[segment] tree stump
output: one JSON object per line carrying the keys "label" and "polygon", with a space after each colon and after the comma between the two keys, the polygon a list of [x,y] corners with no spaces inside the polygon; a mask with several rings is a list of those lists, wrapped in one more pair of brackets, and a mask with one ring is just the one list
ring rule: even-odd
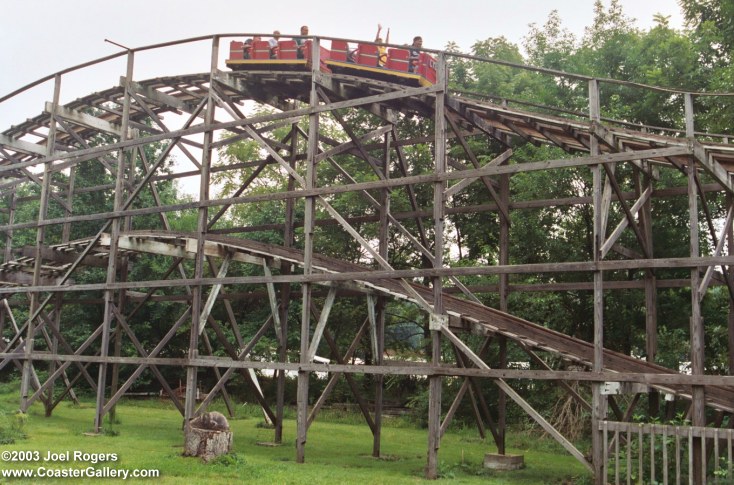
{"label": "tree stump", "polygon": [[189,425],[186,426],[185,437],[184,456],[199,456],[204,462],[208,462],[220,455],[226,454],[230,452],[233,441],[233,436],[226,419],[223,415],[217,412],[206,413],[190,421]]}

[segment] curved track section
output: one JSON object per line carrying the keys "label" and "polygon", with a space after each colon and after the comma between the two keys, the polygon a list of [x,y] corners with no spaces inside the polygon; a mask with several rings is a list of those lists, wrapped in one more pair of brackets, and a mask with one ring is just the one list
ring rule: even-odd
{"label": "curved track section", "polygon": [[[41,398],[49,413],[58,403],[53,394],[55,380],[64,379],[63,399],[82,378],[97,392],[95,429],[144,370],[149,369],[172,397],[176,394],[157,366],[174,365],[187,367],[186,400],[173,400],[186,419],[196,415],[197,367],[213,372],[226,401],[226,380],[237,367],[276,426],[282,433],[284,372],[273,412],[246,367],[299,371],[297,461],[303,461],[308,425],[308,376],[319,341],[310,342],[313,285],[330,285],[322,318],[317,316],[315,334],[327,333],[328,304],[345,285],[364,294],[410,299],[429,315],[433,359],[425,366],[431,385],[427,476],[435,478],[441,432],[440,376],[490,377],[584,464],[586,459],[501,379],[479,356],[452,332],[460,330],[509,338],[523,349],[549,352],[592,369],[592,373],[570,372],[551,379],[560,381],[591,373],[595,399],[590,408],[596,425],[607,417],[601,386],[605,380],[650,384],[663,391],[690,399],[693,425],[706,426],[705,405],[734,413],[731,377],[704,375],[704,327],[699,306],[712,284],[725,285],[734,304],[733,257],[724,255],[724,240],[732,237],[734,149],[725,135],[696,133],[691,93],[670,93],[685,100],[685,130],[643,127],[601,117],[598,80],[569,75],[576,82],[589,82],[589,115],[527,104],[484,101],[450,90],[446,75],[450,53],[436,53],[437,84],[417,87],[322,70],[317,48],[302,71],[266,69],[230,72],[219,69],[219,36],[212,36],[211,72],[137,80],[133,78],[134,51],[127,51],[128,67],[118,86],[62,104],[59,99],[61,73],[43,113],[3,131],[0,138],[0,233],[5,236],[0,281],[0,370],[11,363],[22,372],[21,409]],[[657,290],[662,287],[692,288],[691,346],[694,378],[603,348],[604,291],[618,289],[645,291],[647,355],[655,355]],[[511,285],[508,275],[561,273],[584,273],[578,282],[524,288],[528,291],[593,291],[594,344],[576,339],[483,305],[460,277],[499,274],[496,287],[473,289],[498,293],[501,308],[507,309]],[[514,265],[510,261],[511,210],[588,206],[593,217],[588,261],[559,261]],[[445,253],[448,220],[455,214],[496,214],[499,231],[496,264],[456,268]],[[698,226],[708,226],[712,250],[704,256],[695,243],[684,258],[653,257],[651,201],[657,197],[686,197],[689,209],[690,241],[699,241]],[[144,349],[135,336],[135,308],[126,299],[135,288],[147,289],[144,300],[166,285],[186,286],[191,301],[154,349]],[[242,336],[232,308],[227,306],[228,325],[238,341],[234,347],[209,314],[224,284],[264,283],[272,315],[248,344]],[[541,170],[590,170],[593,194],[561,200],[512,201],[511,176]],[[64,335],[63,295],[92,293],[104,309],[102,321],[78,349],[71,348]],[[340,228],[373,265],[372,269],[313,254],[315,228],[328,225]],[[286,361],[288,293],[277,295],[274,282],[302,287],[300,364]],[[256,227],[234,227],[221,223],[232,206],[281,201],[285,216]],[[180,272],[181,279],[128,282],[128,262],[141,252],[171,257],[169,273]],[[281,349],[272,363],[243,363],[253,344],[273,326]],[[165,204],[159,196],[157,182],[195,179],[199,197]],[[562,158],[530,163],[514,160],[512,149],[526,143],[559,147],[567,154]],[[256,142],[258,160],[217,163],[215,152],[242,139]],[[398,270],[389,265],[386,248],[392,232],[424,266]],[[215,200],[209,192],[212,174],[242,170],[252,169],[237,189]],[[168,341],[188,324],[189,355],[179,359],[159,358]],[[333,206],[334,195],[351,193],[365,201],[369,213],[345,216]],[[382,363],[385,337],[378,332],[385,310],[378,304],[370,310],[372,353]],[[463,369],[441,362],[441,338],[445,338],[480,369]],[[474,207],[447,202],[474,182],[486,188],[486,203]],[[282,231],[282,248],[224,235],[263,230]],[[276,170],[288,187],[263,194],[249,185],[269,170]],[[98,185],[75,186],[75,174],[85,161],[103,169]],[[166,214],[189,211],[198,224],[194,233],[174,232]],[[227,278],[227,267],[233,261],[263,266],[263,277]],[[727,196],[728,214],[720,231],[710,209],[709,192]],[[139,355],[131,360],[115,354],[112,333],[125,334]],[[109,385],[108,369],[120,365],[138,366],[126,383]],[[480,161],[468,140],[474,137],[497,152],[492,161]],[[379,408],[372,418],[364,399],[358,398],[379,450]],[[216,360],[205,326],[210,325],[228,357]],[[398,213],[390,210],[390,194],[402,190],[409,207]],[[601,477],[604,451],[595,427],[594,470]],[[79,208],[87,194],[100,194],[100,205],[89,213]],[[657,189],[661,170],[671,171],[680,184]],[[412,163],[410,147],[428,156],[432,165]],[[378,223],[377,236],[360,234],[360,223]],[[12,305],[27,307],[28,321],[17,323]],[[413,118],[424,120],[419,131],[398,129]],[[185,275],[183,259],[194,259],[194,277]],[[89,284],[86,267],[106,268]],[[47,365],[48,380],[40,382],[36,365]],[[271,274],[270,263],[281,269],[290,264],[292,272]],[[414,284],[417,277],[431,279],[431,288]],[[320,183],[326,169],[340,176]],[[34,341],[42,342],[49,351],[34,352]],[[40,208],[35,212],[21,210],[29,201]],[[376,365],[380,375],[392,373],[388,366]],[[502,433],[494,433],[499,449],[504,449]],[[354,173],[338,164],[346,156]],[[79,370],[75,378],[66,376],[71,367]],[[535,70],[543,75],[560,76],[558,72]],[[303,207],[296,221],[295,201]],[[340,372],[361,372],[344,365]],[[96,380],[87,367],[96,364]],[[517,374],[533,379],[533,371]]]}
{"label": "curved track section", "polygon": [[[444,308],[450,317],[449,328],[458,331],[504,336],[528,349],[543,351],[591,368],[593,361],[594,346],[589,342],[560,333],[504,312],[464,299],[444,294]],[[421,304],[395,279],[369,275],[377,272],[370,268],[315,254],[313,258],[314,269],[323,276],[320,280],[326,282],[357,284],[384,296],[406,300]],[[195,248],[196,235],[191,233],[137,231],[121,235],[121,247],[130,252],[144,251],[161,255],[186,254],[185,248]],[[252,256],[254,261],[260,259],[286,261],[303,268],[303,252],[297,249],[271,245],[244,239],[211,235],[205,240],[219,251],[224,248],[233,254]],[[605,370],[626,374],[676,374],[676,371],[616,352],[604,349]],[[725,387],[711,386],[707,388],[707,402],[717,409],[734,412],[734,391]],[[658,390],[690,398],[690,388],[686,386],[673,386],[657,385]],[[410,286],[429,304],[434,305],[432,289],[412,282]],[[108,245],[103,242],[98,249],[105,255]],[[186,257],[194,258],[192,253]]]}

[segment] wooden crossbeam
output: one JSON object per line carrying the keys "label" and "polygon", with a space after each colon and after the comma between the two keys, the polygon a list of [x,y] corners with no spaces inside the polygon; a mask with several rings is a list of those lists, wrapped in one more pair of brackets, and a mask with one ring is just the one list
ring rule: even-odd
{"label": "wooden crossbeam", "polygon": [[102,132],[108,133],[119,136],[122,136],[122,128],[119,124],[113,123],[98,117],[94,116],[63,106],[57,106],[54,114],[54,104],[48,101],[45,105],[45,112],[52,113],[57,117],[65,119],[76,124]]}

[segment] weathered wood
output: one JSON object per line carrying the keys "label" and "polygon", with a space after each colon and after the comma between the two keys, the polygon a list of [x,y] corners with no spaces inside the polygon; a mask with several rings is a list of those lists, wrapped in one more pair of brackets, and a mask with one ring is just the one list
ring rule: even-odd
{"label": "weathered wood", "polygon": [[[111,326],[113,318],[115,291],[107,289],[104,294],[105,305],[103,317],[100,347],[100,357],[108,357]],[[94,430],[97,434],[101,431],[104,416],[109,409],[105,409],[105,400],[107,372],[107,363],[102,363],[98,370],[98,376]],[[114,209],[119,210],[123,208],[125,194],[123,185],[128,168],[126,161],[130,153],[129,151],[122,149],[118,151],[116,181],[114,200]],[[122,115],[120,141],[124,143],[131,138],[132,134],[129,129],[130,123],[130,112],[131,98],[126,86],[123,101],[123,111]],[[117,251],[117,241],[124,222],[119,219],[113,219],[110,225],[110,253],[114,255]],[[111,257],[108,261],[106,284],[116,281],[118,268],[117,258]],[[134,53],[129,52],[127,58],[126,77],[131,80],[134,67]]]}
{"label": "weathered wood", "polygon": [[[129,338],[140,355],[144,358],[157,355],[171,337],[175,336],[175,332],[169,331],[163,339],[163,346],[159,343],[156,350],[155,348],[151,354],[147,353],[137,338],[124,317],[116,307],[111,308],[118,322]],[[113,392],[109,400],[105,405],[104,410],[105,414],[110,411],[124,394],[134,383],[136,379],[148,366],[142,365],[132,374],[136,377],[129,377],[123,385]],[[181,412],[183,409],[174,390],[170,385],[156,366],[149,366],[151,370],[160,383],[162,387]]]}
{"label": "weathered wood", "polygon": [[[565,380],[589,382],[630,382],[663,387],[700,385],[718,388],[734,387],[734,376],[717,376],[713,375],[695,376],[680,374],[634,373],[621,373],[610,371],[601,372],[555,371],[533,370],[456,368],[452,366],[410,365],[391,364],[380,366],[368,365],[308,364],[247,361],[238,361],[229,359],[201,357],[190,361],[180,358],[109,357],[109,362],[130,365],[138,365],[181,366],[187,364],[200,367],[218,366],[224,368],[264,370],[263,369],[294,371],[302,370],[312,372],[332,372],[366,374],[407,375],[474,377],[493,379]],[[52,356],[47,353],[34,352],[31,360],[46,361],[55,360],[66,363],[80,362],[99,363],[104,359],[97,355],[82,355],[78,349],[73,355],[62,355]],[[18,359],[25,355],[21,352],[0,352],[0,358]],[[682,393],[681,397],[687,397]]]}
{"label": "weathered wood", "polygon": [[[460,389],[445,416],[441,428],[441,434],[443,435],[448,427],[466,392],[469,391],[475,418],[481,438],[484,439],[485,435],[485,428],[481,413],[483,411],[488,422],[489,428],[495,442],[499,450],[501,441],[497,426],[492,417],[488,407],[474,379],[466,377]],[[480,349],[478,355],[483,359],[490,347],[492,336],[486,338]],[[462,368],[466,367],[464,358],[455,346],[453,346],[454,353],[458,366]],[[481,411],[479,406],[481,403]]]}
{"label": "weathered wood", "polygon": [[[38,144],[18,139],[13,138],[3,134],[0,134],[0,145],[4,146],[14,151],[35,155],[45,156],[48,152],[47,148],[43,145]],[[27,166],[35,165],[35,163],[27,165],[21,163],[22,165]]]}
{"label": "weathered wood", "polygon": [[[592,471],[592,467],[588,462],[582,453],[570,442],[564,437],[536,411],[513,389],[502,379],[496,379],[494,383],[499,387],[549,434],[582,464]],[[441,331],[454,345],[476,365],[481,369],[488,370],[489,366],[485,363],[459,339],[449,329],[445,328]]]}
{"label": "weathered wood", "polygon": [[[217,284],[212,287],[205,303],[202,308],[200,317],[199,318],[199,326],[198,331],[200,336],[204,331],[206,322],[217,299],[217,297],[222,288],[222,284]],[[217,275],[217,278],[224,278],[228,272],[230,263],[232,258],[230,254],[227,254],[224,259]]]}
{"label": "weathered wood", "polygon": [[[734,219],[734,207],[729,206],[726,216],[726,220],[718,238],[714,237],[716,243],[716,247],[714,250],[714,256],[720,256],[724,248],[724,243],[726,240],[726,236],[732,228],[732,219]],[[706,293],[714,273],[714,266],[710,266],[706,269],[706,273],[701,280],[701,284],[698,289],[699,298],[702,300]],[[727,267],[722,267],[722,271],[728,272]]]}
{"label": "weathered wood", "polygon": [[329,315],[336,297],[336,287],[331,287],[325,301],[316,326],[311,337],[311,342],[307,354],[307,362],[313,362],[315,356],[327,323]]}
{"label": "weathered wood", "polygon": [[[596,428],[597,423],[604,419],[606,415],[606,401],[601,392],[601,383],[594,383],[592,388],[592,464],[594,475],[594,482],[598,485],[602,485],[606,482],[604,454],[606,450],[606,445],[602,436]],[[592,371],[601,372],[604,368],[603,339],[603,272],[598,270],[593,273],[594,286],[593,309],[593,348]],[[601,165],[597,165],[591,168],[593,179],[593,227],[592,231],[593,243],[593,262],[598,262],[602,260],[601,248],[603,244],[604,232],[602,225],[604,208],[602,204]],[[599,85],[597,80],[590,80],[588,84],[589,106],[589,117],[592,124],[598,124],[600,120],[600,110]],[[589,136],[589,151],[591,156],[598,155],[600,151],[597,137]],[[616,181],[605,164],[608,179],[613,187]]]}
{"label": "weathered wood", "polygon": [[[339,378],[343,375],[346,377],[349,373],[343,373],[338,371],[332,372],[324,389],[314,405],[308,418],[308,426],[310,426],[318,414],[338,382]],[[366,318],[355,336],[345,354],[342,357],[337,350],[337,346],[333,344],[332,351],[332,357],[336,360],[338,364],[343,365],[351,359],[356,351],[361,340],[368,328],[369,322]],[[327,329],[325,333],[328,342],[335,343],[331,337]],[[368,413],[365,416],[369,423]]]}
{"label": "weathered wood", "polygon": [[[566,390],[580,406],[590,413],[593,407],[574,389],[567,383],[563,381],[559,381],[558,384]],[[524,346],[520,346],[523,350],[523,351],[529,355],[531,359],[545,369],[549,371],[553,369],[536,353]]]}
{"label": "weathered wood", "polygon": [[185,431],[184,456],[199,456],[204,462],[208,462],[219,456],[229,453],[233,444],[233,434],[225,417],[216,411],[211,413],[206,413],[186,423]]}
{"label": "weathered wood", "polygon": [[[693,268],[691,272],[691,300],[692,304],[690,322],[690,349],[691,371],[693,375],[701,375],[705,373],[704,354],[704,331],[700,303],[700,298],[698,294],[700,276],[698,268]],[[692,159],[687,168],[688,180],[689,223],[690,229],[690,253],[692,257],[699,256],[699,234],[698,197],[696,179],[696,161]],[[692,390],[693,398],[691,403],[692,425],[697,426],[706,426],[704,388],[695,385]],[[694,439],[690,451],[693,461],[689,473],[691,477],[703,476],[705,482],[706,465],[702,458],[702,443],[700,439]],[[688,93],[684,96],[685,110],[686,134],[689,138],[694,139],[694,117],[692,96]]]}
{"label": "weathered wood", "polygon": [[[638,225],[634,219],[634,213],[628,206],[625,201],[621,190],[615,177],[608,164],[602,165],[607,173],[607,179],[610,183],[619,200],[619,204],[622,208],[628,222],[628,226],[632,228],[643,251],[646,257],[649,257],[649,252],[646,246],[646,241]],[[600,235],[600,246],[604,236],[603,231]]]}
{"label": "weathered wood", "polygon": [[[169,274],[155,281],[126,282],[124,260],[112,264],[120,275],[94,285],[75,285],[71,279],[80,266],[98,249],[107,250],[94,241],[85,246],[83,254],[69,254],[71,266],[55,274],[63,275],[47,286],[43,279],[48,269],[39,257],[31,263],[36,269],[28,288],[0,288],[0,295],[15,293],[39,295],[31,307],[29,320],[2,347],[0,367],[30,361],[29,387],[36,387],[33,366],[48,362],[50,376],[41,393],[29,399],[45,399],[68,361],[84,369],[90,364],[147,366],[184,365],[194,369],[225,367],[249,372],[254,369],[276,368],[280,379],[290,369],[301,374],[322,370],[380,375],[423,373],[431,379],[432,417],[440,406],[438,384],[442,376],[557,379],[561,376],[596,383],[607,381],[642,381],[687,399],[691,397],[691,387],[710,386],[703,395],[693,392],[697,401],[731,411],[732,381],[728,376],[680,376],[654,365],[656,287],[691,287],[694,277],[684,284],[681,280],[657,281],[653,270],[658,268],[687,268],[699,273],[699,286],[692,291],[700,300],[711,282],[732,281],[723,267],[723,278],[713,266],[734,264],[734,256],[721,256],[722,242],[714,236],[714,257],[652,259],[650,200],[661,195],[679,195],[681,188],[657,191],[652,188],[659,167],[693,170],[690,158],[696,158],[718,183],[706,190],[726,191],[731,184],[728,171],[734,167],[734,149],[708,142],[701,144],[695,140],[691,95],[686,99],[686,139],[638,132],[634,125],[612,123],[606,128],[594,105],[598,93],[592,92],[591,121],[509,109],[507,100],[501,103],[473,101],[462,94],[449,97],[443,80],[432,88],[403,89],[389,83],[319,72],[319,63],[311,62],[306,72],[224,73],[216,69],[215,55],[210,73],[133,83],[131,73],[122,80],[123,88],[82,98],[61,109],[53,108],[57,116],[48,120],[34,119],[9,130],[11,142],[28,143],[30,151],[0,148],[1,173],[9,175],[0,190],[14,193],[12,202],[44,201],[43,206],[54,197],[65,214],[59,218],[15,223],[12,216],[0,230],[7,233],[6,262],[12,253],[12,231],[27,228],[41,233],[51,225],[63,225],[61,239],[68,240],[72,223],[97,221],[102,231],[125,233],[127,222],[118,219],[155,214],[167,230],[166,212],[195,210],[200,216],[217,206],[218,214],[206,221],[206,228],[197,223],[197,234],[176,235],[167,240],[142,233],[128,251],[149,251],[175,259],[174,267],[180,268],[181,258],[221,258],[231,251],[233,261],[263,264],[264,260],[282,268],[279,276],[271,276],[268,265],[262,277],[228,277],[214,268],[210,277],[195,272],[194,277],[169,278]],[[53,322],[60,317],[43,311],[48,302],[60,305],[72,299],[60,297],[82,291],[104,292],[106,311],[125,308],[130,290],[140,292],[141,283],[146,289],[140,305],[149,304],[158,298],[191,302],[199,306],[192,319],[209,322],[207,305],[224,301],[239,348],[242,348],[231,304],[241,294],[221,295],[201,304],[201,287],[210,286],[223,294],[223,285],[246,283],[266,285],[258,293],[263,296],[267,290],[272,312],[282,320],[277,337],[284,342],[291,282],[310,288],[303,301],[310,301],[326,292],[313,292],[313,284],[351,281],[344,294],[377,299],[372,318],[373,366],[317,366],[315,363],[286,363],[285,342],[279,348],[280,362],[242,362],[231,355],[224,359],[192,355],[188,359],[160,359],[159,354],[130,357],[84,354],[84,352],[61,349],[71,355],[52,355],[36,351],[29,337],[46,339],[50,348],[56,348]],[[509,265],[506,225],[500,225],[499,265],[474,268],[446,268],[437,247],[442,246],[443,217],[491,210],[506,220],[510,210],[594,203],[602,224],[595,219],[594,260],[540,265]],[[593,373],[559,373],[550,370],[448,369],[446,365],[415,366],[382,362],[380,303],[387,298],[402,298],[422,305],[432,313],[433,337],[449,313],[449,328],[515,340],[518,344],[597,368]],[[285,230],[286,247],[291,245],[294,228],[302,224],[292,216],[297,199],[305,198],[311,219],[303,222],[306,238],[312,237],[316,225],[340,225],[368,242],[363,248],[375,244],[359,232],[360,222],[377,222],[381,247],[374,258],[390,261],[381,248],[391,229],[401,232],[423,258],[423,266],[397,271],[386,265],[376,272],[314,256],[312,246],[304,256],[277,248],[231,244],[210,239],[212,231],[245,232],[263,230],[266,225],[241,228],[214,228],[215,221],[236,204],[283,201],[288,208],[285,224],[269,224],[267,230]],[[498,285],[486,285],[484,291],[500,291],[500,310],[507,311],[509,291],[538,289],[532,285],[509,285],[509,274],[580,272],[580,280],[594,272],[594,282],[550,283],[543,290],[594,290],[595,339],[592,345],[476,305],[478,300],[456,277],[500,274]],[[473,178],[499,177],[502,185],[510,175],[535,170],[629,163],[637,177],[637,172],[646,174],[644,187],[640,181],[633,195],[614,187],[614,173],[610,170],[600,210],[596,193],[594,197],[572,197],[556,201],[511,201],[500,185],[497,204],[447,208],[435,189],[449,180],[461,180],[442,196],[458,193]],[[304,184],[295,191],[294,183],[287,190],[272,194],[252,194],[247,181],[232,198],[211,200],[208,193],[201,200],[163,207],[153,182],[199,176],[199,166],[208,178],[215,170],[202,164],[186,148],[189,146],[202,150],[204,159],[211,151],[243,139],[255,139],[269,156],[263,161],[228,165],[222,171],[252,168],[254,181],[267,166],[286,172],[292,182],[299,173]],[[553,143],[573,155],[589,151],[589,156],[547,161],[547,164],[518,163],[494,169],[447,172],[437,167],[445,161],[447,105],[457,114],[448,116],[454,132],[451,137],[468,148],[468,137],[488,135],[508,145],[512,139],[532,143]],[[647,363],[604,350],[597,326],[604,291],[618,288],[645,288]],[[443,120],[432,135],[398,139],[393,126],[384,126],[358,138],[356,131],[343,122],[342,130],[350,140],[345,144],[318,132],[318,115],[338,109],[359,108],[391,121],[402,106],[406,112]],[[379,161],[373,154],[383,148],[386,159],[393,150],[398,159],[392,168],[387,160],[374,171],[382,180],[319,188],[305,180],[310,175],[314,181],[319,162],[339,153],[359,157],[374,165]],[[41,185],[57,173],[97,157],[116,183],[76,190],[70,179],[66,190],[60,183],[37,197],[14,198],[16,189],[27,182],[16,178],[25,171],[25,180]],[[331,194],[380,192],[380,197],[369,195],[375,213],[347,219],[337,213],[317,222],[312,211],[317,198],[328,200]],[[129,192],[109,213],[73,215],[72,201],[79,193],[102,193],[120,186]],[[410,174],[400,147],[435,143],[436,173]],[[146,164],[144,150],[157,141],[171,144],[163,148],[162,156],[134,183],[130,180],[120,182],[117,172],[132,169],[132,162]],[[297,153],[297,129],[294,125],[289,147],[287,139],[272,139],[273,128],[297,122],[307,115],[310,118],[307,153]],[[158,173],[173,149],[179,147],[197,170],[170,175]],[[411,202],[411,212],[392,214],[385,198],[391,189],[407,190]],[[237,105],[248,99],[271,104],[284,112],[247,118]],[[85,141],[98,130],[120,129],[124,139],[103,147],[92,147]],[[616,200],[627,215],[603,246],[608,209]],[[614,243],[627,225],[632,224],[645,256]],[[182,129],[170,132],[158,118],[168,111],[190,113]],[[198,287],[198,294],[151,296],[157,288]],[[419,208],[415,189],[434,188],[434,207]],[[155,205],[132,210],[143,190],[153,190]],[[133,240],[113,236],[107,241],[114,260],[123,245]],[[334,93],[340,100],[334,103],[324,95],[325,103],[313,102],[320,85]],[[433,281],[433,289],[410,284],[395,279],[427,278]],[[379,426],[376,406],[373,453],[379,453]],[[610,249],[622,254],[627,261],[603,261]],[[232,121],[220,122],[213,117],[215,108],[232,116]],[[281,305],[273,305],[274,284],[282,285]],[[412,231],[397,221],[414,218],[419,231]],[[308,108],[293,109],[304,100],[310,82],[311,97]],[[299,421],[298,446],[305,447],[305,427]],[[450,297],[449,292],[463,291],[474,303]],[[392,143],[381,145],[374,138],[389,131]],[[103,338],[95,331],[95,345],[109,346],[109,335]],[[630,277],[631,281],[603,281],[602,271],[610,272],[608,278]],[[595,397],[594,414],[601,415],[603,397]],[[213,142],[221,130],[231,130],[236,134]],[[299,413],[306,393],[299,382]],[[96,117],[83,114],[86,107],[99,109]],[[455,288],[444,288],[445,278],[454,278]],[[701,198],[710,227],[712,220],[704,197]],[[290,269],[302,265],[311,269],[301,274]],[[53,147],[68,147],[74,152],[53,152]],[[47,129],[58,129],[58,138],[45,134]],[[33,252],[44,252],[48,248],[37,243]],[[388,178],[391,172],[402,172],[403,178]],[[204,136],[204,144],[186,137]],[[43,166],[51,177],[38,177]],[[432,338],[431,353],[436,353],[436,338]],[[42,302],[40,293],[48,291],[51,295]],[[223,331],[211,324],[219,339]],[[305,159],[311,167],[295,166]],[[424,223],[433,225],[433,231],[425,231]],[[466,149],[472,164],[477,157]],[[116,152],[118,161],[105,156]],[[318,338],[307,349],[316,349]],[[290,107],[284,96],[295,101]],[[380,400],[380,383],[375,395]]]}
{"label": "weathered wood", "polygon": [[[269,329],[273,321],[272,316],[271,315],[250,340],[237,355],[237,359],[232,361],[246,361],[251,351]],[[203,401],[200,407],[202,409],[209,405],[213,400],[217,394],[223,387],[231,376],[238,368],[233,366],[224,366],[228,368],[211,389],[207,396]],[[251,367],[243,367],[249,369]]]}
{"label": "weathered wood", "polygon": [[[592,165],[600,163],[608,163],[604,155],[599,157],[586,157],[582,159],[563,159],[554,161],[533,163],[526,163],[507,166],[491,167],[484,167],[480,169],[470,169],[459,172],[448,172],[441,174],[430,174],[410,176],[381,181],[361,182],[356,184],[338,185],[309,189],[253,195],[223,199],[216,199],[170,205],[160,208],[127,209],[132,199],[128,199],[122,210],[74,217],[70,218],[50,219],[42,224],[49,225],[83,221],[103,220],[115,217],[141,215],[162,212],[177,211],[195,208],[220,206],[224,205],[270,201],[304,197],[330,195],[355,191],[388,188],[413,184],[432,183],[441,181],[493,175],[509,174],[558,168]],[[0,231],[28,228],[36,226],[30,223],[21,223],[12,225],[0,226]],[[151,179],[147,177],[137,186],[141,188]],[[684,150],[676,148],[670,149],[680,154],[688,153]],[[582,199],[574,198],[580,202]]]}
{"label": "weathered wood", "polygon": [[[299,369],[297,391],[297,425],[296,448],[296,462],[302,464],[305,460],[305,449],[308,427],[308,372]],[[318,154],[318,136],[320,119],[318,112],[312,112],[309,116],[309,124],[307,144],[307,161],[305,181],[299,181],[300,176],[291,176],[308,190],[316,186],[316,158]],[[314,197],[306,197],[305,202],[304,227],[304,249],[303,272],[307,275],[313,272],[313,247],[315,208],[316,201]],[[312,304],[312,284],[303,284],[302,289],[302,307],[300,337],[300,364],[308,364],[310,325],[310,315]],[[320,51],[318,39],[313,41],[311,52],[311,66],[312,80],[311,84],[309,102],[312,109],[317,107],[319,102],[315,77],[315,73],[320,63]]]}
{"label": "weathered wood", "polygon": [[[630,222],[629,218],[625,216],[619,223],[610,236],[604,242],[601,248],[601,257],[604,258],[622,234],[625,228],[629,226]],[[651,187],[648,187],[641,196],[629,210],[629,213],[633,216],[637,214],[640,210],[649,200],[652,193]],[[647,238],[645,238],[645,243],[642,247],[647,249]],[[606,227],[603,224],[602,227]]]}
{"label": "weathered wood", "polygon": [[122,136],[122,128],[119,124],[111,123],[101,118],[77,111],[66,107],[60,106],[55,110],[52,102],[47,102],[44,109],[48,113],[54,113],[54,116],[63,118],[74,123],[103,132],[110,133],[118,136]]}
{"label": "weathered wood", "polygon": [[[280,336],[278,343],[278,361],[284,363],[289,359],[287,350],[288,344],[288,317],[291,294],[290,285],[286,283],[280,286],[281,312],[280,318],[281,328],[278,332]],[[276,417],[274,433],[274,440],[277,444],[282,442],[283,428],[285,412],[286,371],[282,370],[277,373],[276,394]],[[296,202],[292,199],[287,199],[286,204],[285,222],[283,232],[283,246],[289,248],[293,246],[295,229],[294,224],[294,206]],[[289,162],[293,168],[296,164],[296,153],[298,145],[298,126],[295,121],[291,126],[290,135],[290,157]],[[291,274],[293,265],[285,261],[281,261],[281,274]],[[289,177],[287,183],[287,190],[292,191],[295,186],[295,180]]]}

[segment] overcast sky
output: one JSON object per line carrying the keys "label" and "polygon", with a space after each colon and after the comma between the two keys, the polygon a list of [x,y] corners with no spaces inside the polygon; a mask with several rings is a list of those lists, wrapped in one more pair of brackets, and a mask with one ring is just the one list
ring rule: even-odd
{"label": "overcast sky", "polygon": [[[455,41],[466,52],[475,41],[503,35],[512,42],[521,43],[531,23],[543,25],[552,9],[558,11],[566,27],[579,38],[593,19],[593,0],[452,0],[392,1],[312,0],[240,1],[210,0],[200,2],[168,0],[127,0],[123,1],[91,0],[2,0],[0,35],[0,96],[54,72],[119,51],[117,47],[103,41],[107,38],[129,47],[137,47],[167,41],[217,33],[270,32],[276,28],[285,34],[296,33],[302,24],[309,24],[312,35],[373,39],[378,21],[391,30],[391,43],[407,43],[416,35],[423,35],[424,47],[441,49],[450,41]],[[163,75],[197,72],[207,69],[208,43],[195,50],[170,51],[166,58],[144,55],[137,56],[134,78],[140,80]],[[112,87],[124,72],[124,62],[120,61],[64,80],[62,86],[62,103],[92,92]],[[0,131],[42,111],[44,101],[51,100],[52,86],[48,83],[17,99],[0,104]],[[636,20],[639,27],[648,29],[653,23],[653,14],[669,15],[672,27],[682,28],[682,17],[676,0],[621,0],[625,13]]]}

